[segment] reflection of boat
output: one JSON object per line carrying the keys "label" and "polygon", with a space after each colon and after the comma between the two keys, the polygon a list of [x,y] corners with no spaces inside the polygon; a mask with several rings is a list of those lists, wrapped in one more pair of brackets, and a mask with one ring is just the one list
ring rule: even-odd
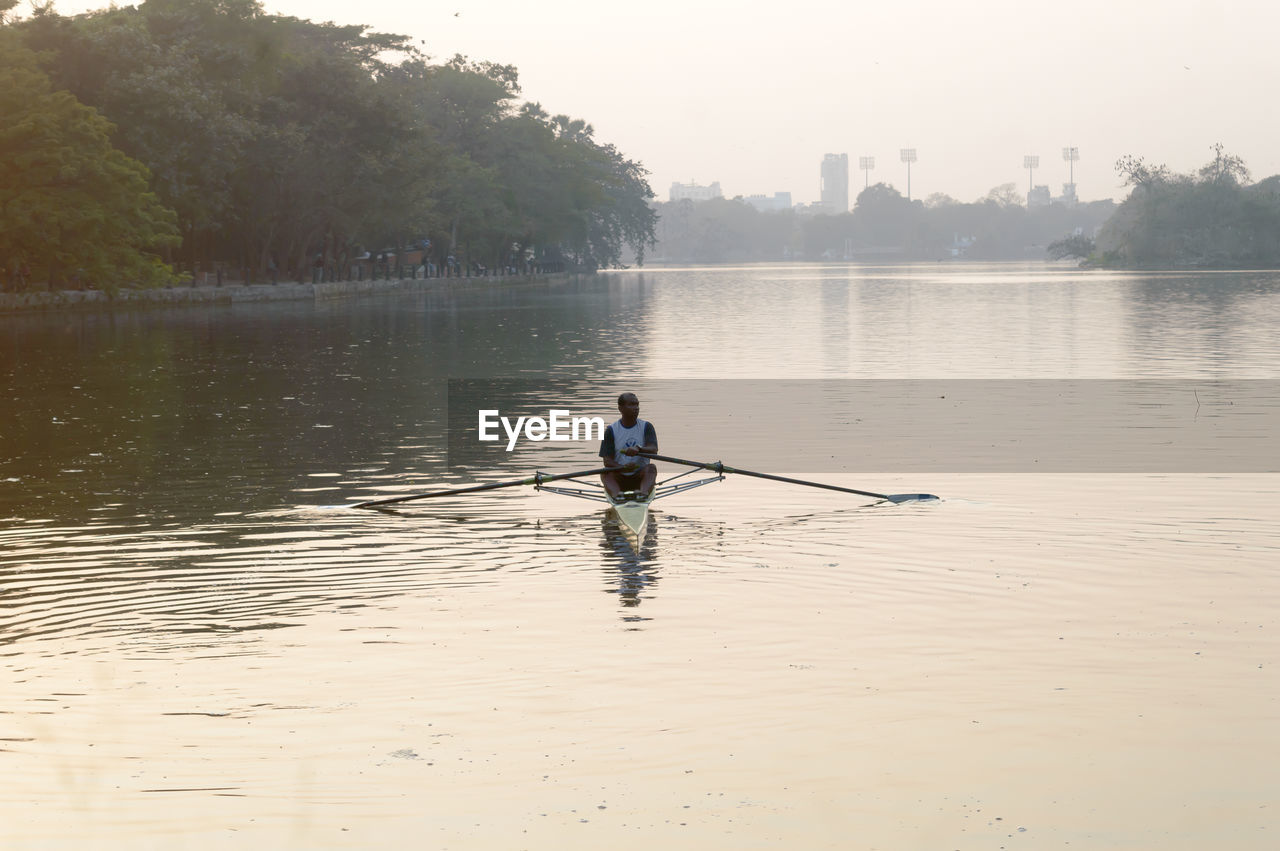
{"label": "reflection of boat", "polygon": [[[618,519],[616,513],[611,509],[597,514],[601,527],[600,547],[606,556],[603,562],[607,593],[618,594],[619,602],[624,609],[633,610],[653,593],[659,580],[657,544],[661,529],[660,516],[650,513],[642,537],[637,537],[632,530]],[[633,611],[623,616],[625,620],[633,622],[647,620]]]}

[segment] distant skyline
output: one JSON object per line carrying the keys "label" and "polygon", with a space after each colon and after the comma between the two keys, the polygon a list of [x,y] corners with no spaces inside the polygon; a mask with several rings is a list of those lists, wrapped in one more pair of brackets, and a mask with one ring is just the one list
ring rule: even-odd
{"label": "distant skyline", "polygon": [[[1058,196],[1069,177],[1062,147],[1079,148],[1074,177],[1082,202],[1126,195],[1114,170],[1115,160],[1129,153],[1186,173],[1210,160],[1215,142],[1243,158],[1257,180],[1280,172],[1280,127],[1268,102],[1269,81],[1280,77],[1273,41],[1280,28],[1280,5],[1267,0],[1136,2],[1132,0],[1083,0],[1072,5],[1031,0],[979,0],[966,4],[929,0],[902,7],[800,0],[756,14],[729,2],[652,0],[645,4],[606,4],[584,0],[462,0],[426,6],[404,0],[266,0],[265,11],[408,35],[437,62],[458,53],[518,67],[524,99],[593,124],[597,136],[646,166],[657,199],[664,200],[672,183],[720,183],[727,197],[790,192],[797,205],[820,200],[820,166],[826,153],[876,157],[869,181],[889,183],[906,195],[907,174],[898,150],[916,148],[911,174],[913,199],[941,193],[969,202],[1008,182],[1026,194],[1025,155],[1040,156],[1034,179]],[[57,12],[70,15],[109,4],[56,1]],[[863,172],[850,168],[850,204],[863,186]]]}

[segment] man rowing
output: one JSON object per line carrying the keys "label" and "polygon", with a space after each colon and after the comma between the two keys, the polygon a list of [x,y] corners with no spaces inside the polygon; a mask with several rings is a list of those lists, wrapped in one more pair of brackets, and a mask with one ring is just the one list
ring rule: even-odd
{"label": "man rowing", "polygon": [[658,471],[648,458],[642,457],[639,453],[655,453],[659,452],[655,429],[652,424],[639,418],[639,401],[634,393],[622,393],[617,400],[620,418],[607,428],[599,452],[605,466],[612,469],[601,474],[601,482],[609,496],[614,502],[623,491],[637,491],[646,499],[653,493]]}

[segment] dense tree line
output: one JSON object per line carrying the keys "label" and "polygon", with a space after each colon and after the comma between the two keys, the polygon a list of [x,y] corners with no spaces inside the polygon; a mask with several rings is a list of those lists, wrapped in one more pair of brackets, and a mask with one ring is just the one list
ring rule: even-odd
{"label": "dense tree line", "polygon": [[1214,146],[1214,158],[1194,174],[1173,174],[1165,165],[1149,165],[1141,158],[1126,155],[1115,167],[1132,191],[1100,234],[1088,260],[1094,264],[1118,267],[1170,268],[1280,268],[1280,174],[1251,185],[1249,170],[1240,158],[1225,152],[1221,144]]}
{"label": "dense tree line", "polygon": [[923,201],[907,199],[891,186],[876,183],[861,192],[851,213],[827,214],[796,210],[760,212],[741,199],[719,199],[697,202],[687,200],[656,205],[660,219],[654,256],[677,262],[743,262],[796,258],[812,260],[850,258],[928,260],[956,257],[975,259],[1010,259],[1043,258],[1051,241],[1077,232],[1091,236],[1115,209],[1111,200],[1070,206],[1057,204],[1027,209],[1011,183],[995,188],[984,199],[964,204],[944,195],[933,195]]}
{"label": "dense tree line", "polygon": [[62,285],[82,275],[98,286],[156,282],[178,270],[208,269],[215,260],[260,276],[307,273],[318,254],[327,264],[344,265],[364,251],[420,247],[426,241],[438,265],[451,256],[495,267],[535,260],[584,270],[617,264],[624,246],[643,259],[655,222],[645,170],[613,147],[595,140],[592,126],[517,100],[521,92],[515,67],[457,57],[434,64],[403,36],[265,14],[258,0],[146,0],[138,6],[64,17],[43,6],[26,20],[4,20],[17,0],[0,0],[0,261],[30,285]]}

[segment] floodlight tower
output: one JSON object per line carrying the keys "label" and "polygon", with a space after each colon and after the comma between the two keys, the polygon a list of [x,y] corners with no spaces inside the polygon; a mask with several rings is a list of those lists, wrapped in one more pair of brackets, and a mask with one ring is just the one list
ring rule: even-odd
{"label": "floodlight tower", "polygon": [[859,156],[859,168],[864,171],[864,189],[869,188],[869,171],[875,168],[875,156]]}
{"label": "floodlight tower", "polygon": [[900,157],[901,161],[907,164],[907,200],[911,201],[911,164],[917,161],[917,150],[913,148],[900,149]]}
{"label": "floodlight tower", "polygon": [[1077,147],[1064,147],[1062,150],[1064,160],[1068,162],[1069,166],[1069,182],[1064,189],[1064,196],[1068,196],[1073,204],[1077,198],[1074,180],[1074,162],[1079,160],[1079,151]]}
{"label": "floodlight tower", "polygon": [[1033,191],[1033,170],[1039,166],[1039,155],[1024,155],[1024,160],[1023,167],[1029,170],[1029,187],[1028,192]]}

